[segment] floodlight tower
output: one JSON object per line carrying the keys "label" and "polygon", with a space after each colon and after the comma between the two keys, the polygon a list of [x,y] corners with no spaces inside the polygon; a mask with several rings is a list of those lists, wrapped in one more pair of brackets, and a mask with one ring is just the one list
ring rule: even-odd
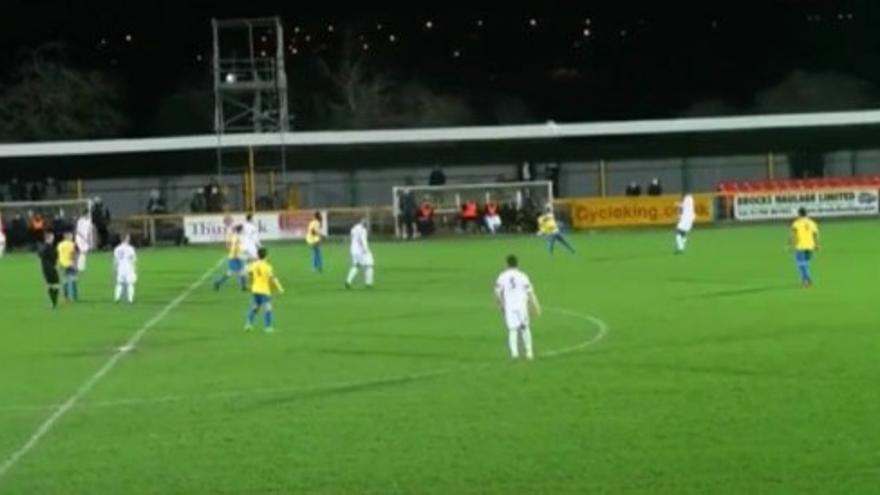
{"label": "floodlight tower", "polygon": [[212,20],[213,40],[213,77],[215,104],[215,131],[217,138],[217,168],[218,180],[223,172],[223,138],[226,133],[278,133],[281,146],[282,177],[286,176],[286,157],[284,147],[284,133],[288,131],[290,126],[284,52],[285,40],[281,18],[277,17]]}

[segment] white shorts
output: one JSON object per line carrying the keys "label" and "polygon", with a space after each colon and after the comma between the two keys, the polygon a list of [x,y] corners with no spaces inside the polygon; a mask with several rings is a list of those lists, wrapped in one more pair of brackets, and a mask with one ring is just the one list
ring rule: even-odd
{"label": "white shorts", "polygon": [[134,285],[137,281],[137,274],[133,271],[128,270],[124,270],[117,273],[117,284]]}
{"label": "white shorts", "polygon": [[500,227],[502,223],[500,217],[495,215],[485,217],[485,222],[488,228],[493,229]]}
{"label": "white shorts", "polygon": [[505,310],[505,322],[509,331],[517,331],[529,327],[529,313],[527,309],[521,310]]}
{"label": "white shorts", "polygon": [[80,239],[78,238],[75,243],[80,254],[83,255],[88,253],[90,249],[90,246],[88,242]]}
{"label": "white shorts", "polygon": [[690,232],[693,226],[694,222],[694,217],[688,217],[686,218],[681,218],[678,223],[676,227],[678,231],[681,231],[686,233]]}
{"label": "white shorts", "polygon": [[352,265],[360,267],[372,267],[374,264],[374,259],[371,252],[360,253],[362,252],[351,252],[352,260]]}
{"label": "white shorts", "polygon": [[242,253],[245,260],[249,262],[258,259],[258,249],[256,245],[243,245],[242,248]]}

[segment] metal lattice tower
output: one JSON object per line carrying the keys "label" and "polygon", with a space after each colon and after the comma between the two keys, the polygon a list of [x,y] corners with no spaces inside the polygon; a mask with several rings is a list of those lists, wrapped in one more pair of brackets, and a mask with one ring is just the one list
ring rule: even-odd
{"label": "metal lattice tower", "polygon": [[217,160],[218,177],[223,174],[223,154],[221,145],[224,134],[245,132],[250,133],[280,133],[281,139],[282,173],[286,172],[283,141],[283,136],[290,126],[284,52],[284,33],[280,17],[246,19],[212,20],[213,38],[213,74],[215,105],[215,131],[218,139]]}

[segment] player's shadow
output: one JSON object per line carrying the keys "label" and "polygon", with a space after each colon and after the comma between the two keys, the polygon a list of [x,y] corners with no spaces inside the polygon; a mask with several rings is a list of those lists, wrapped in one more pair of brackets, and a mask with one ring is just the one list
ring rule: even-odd
{"label": "player's shadow", "polygon": [[631,261],[638,260],[653,259],[668,258],[670,255],[653,253],[647,254],[626,254],[610,256],[591,256],[586,258],[586,262],[601,263],[607,263]]}
{"label": "player's shadow", "polygon": [[311,351],[319,354],[332,355],[362,357],[376,357],[395,358],[418,359],[440,359],[458,362],[481,362],[486,360],[485,357],[474,356],[470,357],[459,354],[439,352],[426,352],[398,351],[387,349],[356,349],[326,348],[312,348]]}
{"label": "player's shadow", "polygon": [[692,299],[713,299],[748,295],[761,293],[789,291],[801,288],[788,284],[777,284],[771,285],[750,287],[717,291],[703,292],[678,298],[679,300]]}
{"label": "player's shadow", "polygon": [[301,391],[287,394],[283,396],[254,402],[249,406],[244,406],[243,409],[257,409],[267,407],[272,407],[302,401],[364,392],[368,392],[408,385],[412,383],[441,378],[453,374],[456,370],[452,369],[448,371],[439,371],[435,373],[427,373],[423,375],[414,374],[414,375],[389,378],[358,383],[344,384],[317,389]]}

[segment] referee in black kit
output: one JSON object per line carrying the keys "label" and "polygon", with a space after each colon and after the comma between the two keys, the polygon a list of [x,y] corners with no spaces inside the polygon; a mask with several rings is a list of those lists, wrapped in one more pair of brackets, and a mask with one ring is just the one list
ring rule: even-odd
{"label": "referee in black kit", "polygon": [[51,304],[53,309],[57,308],[59,292],[59,285],[60,281],[57,269],[58,256],[56,247],[54,243],[54,233],[47,232],[44,238],[44,242],[39,245],[38,250],[38,255],[40,259],[43,276],[47,285],[47,289]]}

